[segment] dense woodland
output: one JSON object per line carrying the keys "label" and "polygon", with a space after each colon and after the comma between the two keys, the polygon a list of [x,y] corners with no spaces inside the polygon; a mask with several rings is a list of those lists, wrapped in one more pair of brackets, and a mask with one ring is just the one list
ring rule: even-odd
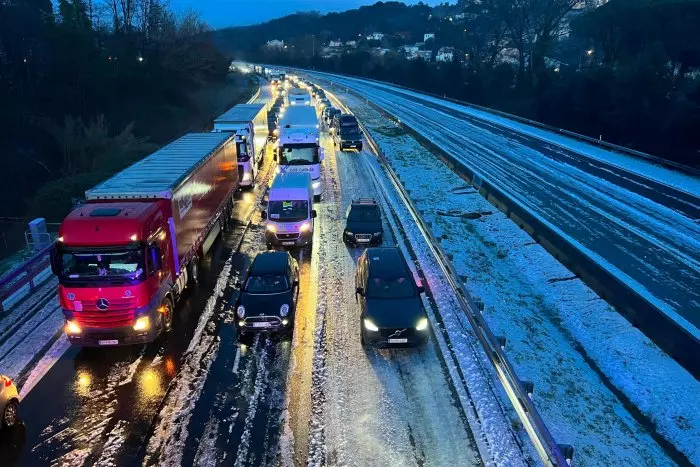
{"label": "dense woodland", "polygon": [[193,14],[175,15],[159,0],[59,0],[52,5],[52,0],[0,0],[0,155],[3,167],[0,188],[2,227],[0,251],[17,246],[28,218],[39,215],[58,222],[71,207],[72,199],[81,197],[84,190],[189,129],[202,129],[217,109],[241,97],[241,90],[248,82],[228,75],[229,60],[212,44],[206,26]]}
{"label": "dense woodland", "polygon": [[[260,25],[216,31],[213,39],[226,53],[253,61],[293,65],[375,78],[492,107],[614,143],[620,144],[693,166],[700,166],[700,0],[612,0],[598,9],[574,10],[576,0],[462,0],[455,5],[433,7],[386,2],[342,13],[293,15]],[[435,40],[425,44],[434,53],[443,45],[457,48],[456,62],[439,64],[406,59],[396,48],[421,41],[425,32],[435,32]],[[358,47],[331,58],[322,58],[322,44],[337,40],[358,40]],[[288,48],[276,50],[264,47],[272,39],[284,40]],[[382,41],[366,41],[365,36],[375,31],[386,34]],[[500,58],[505,51],[516,51],[516,59],[508,63]],[[373,53],[374,46],[391,49],[382,56]]]}

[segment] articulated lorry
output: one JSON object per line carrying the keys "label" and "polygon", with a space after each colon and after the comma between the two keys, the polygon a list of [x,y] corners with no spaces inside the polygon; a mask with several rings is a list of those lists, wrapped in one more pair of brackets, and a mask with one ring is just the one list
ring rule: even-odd
{"label": "articulated lorry", "polygon": [[292,88],[287,92],[286,98],[288,105],[293,106],[298,105],[302,105],[311,106],[311,97],[308,91],[297,88]]}
{"label": "articulated lorry", "polygon": [[286,109],[280,121],[278,128],[279,132],[276,146],[275,159],[278,164],[278,172],[282,173],[299,172],[306,172],[310,174],[314,197],[317,201],[321,199],[322,188],[321,173],[321,163],[324,158],[324,152],[319,143],[319,121],[314,107],[303,105],[301,106],[291,106]]}
{"label": "articulated lorry", "polygon": [[191,133],[180,138],[87,191],[85,203],[76,207],[61,223],[58,239],[51,253],[52,270],[59,280],[58,294],[65,321],[65,331],[71,343],[86,346],[110,346],[150,342],[162,333],[171,329],[175,304],[187,286],[197,284],[200,259],[206,255],[218,235],[230,225],[233,197],[239,181],[234,135],[229,133]]}
{"label": "articulated lorry", "polygon": [[253,187],[259,170],[262,165],[265,153],[265,147],[268,135],[267,107],[263,104],[238,104],[214,120],[213,132],[234,132],[238,164],[239,182],[241,187]]}

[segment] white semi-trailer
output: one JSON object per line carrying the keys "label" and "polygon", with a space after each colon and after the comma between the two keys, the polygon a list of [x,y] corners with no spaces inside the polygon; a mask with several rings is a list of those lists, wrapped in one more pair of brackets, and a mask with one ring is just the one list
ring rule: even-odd
{"label": "white semi-trailer", "polygon": [[287,108],[279,124],[279,132],[275,158],[278,164],[278,171],[283,173],[294,172],[307,172],[311,175],[313,192],[316,200],[320,200],[322,191],[321,170],[321,163],[324,157],[324,152],[320,145],[319,121],[313,106],[299,105],[301,106],[291,106]]}

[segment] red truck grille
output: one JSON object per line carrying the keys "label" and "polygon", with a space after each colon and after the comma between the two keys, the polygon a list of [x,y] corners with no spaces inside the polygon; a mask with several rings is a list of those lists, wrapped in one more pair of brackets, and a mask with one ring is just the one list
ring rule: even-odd
{"label": "red truck grille", "polygon": [[108,301],[107,308],[103,310],[98,307],[98,301],[90,301],[92,302],[84,301],[82,303],[82,310],[91,312],[96,311],[102,313],[115,311],[130,310],[135,306],[135,297],[130,297],[126,298],[109,299]]}
{"label": "red truck grille", "polygon": [[134,313],[133,309],[126,310],[86,311],[85,308],[80,312],[72,312],[75,319],[80,327],[107,328],[125,327],[133,325]]}

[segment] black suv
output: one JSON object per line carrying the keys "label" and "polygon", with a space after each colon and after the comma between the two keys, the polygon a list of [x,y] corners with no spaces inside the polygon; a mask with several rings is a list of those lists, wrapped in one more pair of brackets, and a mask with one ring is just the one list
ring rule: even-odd
{"label": "black suv", "polygon": [[360,306],[360,338],[363,346],[371,345],[377,347],[412,346],[424,345],[429,340],[429,324],[426,312],[423,307],[420,295],[424,292],[424,287],[416,285],[409,268],[397,247],[367,248],[359,259],[356,272],[356,298]]}
{"label": "black suv", "polygon": [[293,330],[295,311],[299,290],[299,271],[297,263],[288,252],[276,251],[269,251],[258,254],[247,272],[245,281],[237,284],[240,291],[235,307],[236,313],[235,324],[240,337],[249,332],[265,331],[291,334]]}
{"label": "black suv", "polygon": [[361,151],[363,146],[362,139],[362,135],[357,121],[354,115],[346,114],[340,114],[333,117],[332,129],[334,144],[336,146],[342,151],[347,148],[355,148],[359,151]]}
{"label": "black suv", "polygon": [[361,198],[358,200],[353,200],[346,210],[346,226],[343,232],[343,241],[348,244],[359,245],[378,245],[382,243],[383,237],[383,229],[380,209],[376,201],[370,198]]}

